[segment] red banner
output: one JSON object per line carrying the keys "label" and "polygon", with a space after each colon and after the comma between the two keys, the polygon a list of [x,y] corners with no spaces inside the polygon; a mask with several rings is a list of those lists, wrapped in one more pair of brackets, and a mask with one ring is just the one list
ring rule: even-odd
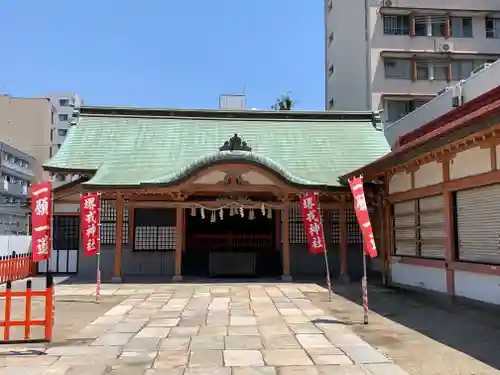
{"label": "red banner", "polygon": [[81,197],[80,207],[82,235],[84,251],[84,256],[91,256],[97,254],[99,251],[99,232],[100,234],[99,225],[99,194],[89,194]]}
{"label": "red banner", "polygon": [[37,262],[49,259],[51,254],[51,224],[52,216],[52,181],[46,182],[31,186],[32,230],[32,252],[33,262]]}
{"label": "red banner", "polygon": [[363,237],[364,246],[364,252],[372,258],[377,257],[377,251],[370,219],[364,192],[362,176],[354,178],[349,181],[350,188],[353,196],[355,210],[359,226],[360,226]]}
{"label": "red banner", "polygon": [[313,254],[323,253],[325,250],[324,236],[320,213],[318,206],[319,202],[317,194],[310,192],[311,193],[306,193],[301,196],[300,201],[302,212],[304,225],[309,246],[309,251]]}

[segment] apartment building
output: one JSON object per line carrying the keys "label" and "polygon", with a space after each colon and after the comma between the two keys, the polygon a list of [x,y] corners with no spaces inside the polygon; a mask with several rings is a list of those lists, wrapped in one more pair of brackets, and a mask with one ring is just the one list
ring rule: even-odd
{"label": "apartment building", "polygon": [[51,149],[52,145],[51,136],[51,130],[55,125],[56,110],[47,98],[28,98],[14,97],[7,95],[0,95],[0,141],[21,152],[35,158],[30,163],[30,168],[33,174],[33,181],[37,182],[49,179],[49,174],[43,171],[42,164],[51,157]]}
{"label": "apartment building", "polygon": [[23,234],[27,233],[28,218],[27,219],[28,210],[23,205],[27,199],[29,185],[34,180],[34,174],[32,168],[35,163],[35,158],[5,143],[0,142],[0,235],[9,234]]}
{"label": "apartment building", "polygon": [[444,89],[466,79],[475,71],[500,58],[500,1],[496,0],[366,0],[362,1],[338,0],[325,0],[325,30],[326,110],[383,110],[382,118],[387,124],[396,121],[430,100]]}
{"label": "apartment building", "polygon": [[83,103],[82,99],[78,94],[71,92],[60,92],[56,93],[53,93],[46,95],[55,110],[56,115],[54,121],[54,125],[51,130],[51,147],[50,151],[51,157],[55,155],[60,148],[67,134],[70,125],[75,122],[79,115],[80,109]]}

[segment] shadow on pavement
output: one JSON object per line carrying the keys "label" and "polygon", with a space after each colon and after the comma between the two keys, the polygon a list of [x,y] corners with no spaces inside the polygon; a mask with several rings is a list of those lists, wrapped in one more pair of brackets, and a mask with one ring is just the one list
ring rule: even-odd
{"label": "shadow on pavement", "polygon": [[[369,288],[369,308],[375,313],[420,333],[447,346],[466,354],[496,369],[500,369],[500,356],[498,352],[500,345],[500,308],[490,305],[470,302],[438,295],[432,295],[422,292],[387,287],[380,284],[371,284]],[[334,293],[362,306],[361,287],[359,283],[344,285],[336,285],[332,287]],[[335,303],[330,303],[330,310],[340,318],[343,319],[347,317],[347,312],[340,307],[336,308]],[[352,321],[347,318],[346,325],[362,325],[362,321]],[[362,320],[362,309],[359,310]],[[348,318],[352,317],[351,310]],[[391,338],[389,333],[386,338]]]}

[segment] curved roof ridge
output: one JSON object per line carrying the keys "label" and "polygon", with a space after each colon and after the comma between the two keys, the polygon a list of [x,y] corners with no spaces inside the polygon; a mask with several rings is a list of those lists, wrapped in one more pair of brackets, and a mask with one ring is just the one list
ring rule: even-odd
{"label": "curved roof ridge", "polygon": [[264,155],[249,151],[238,151],[221,151],[208,155],[199,158],[184,167],[179,171],[155,177],[144,182],[144,184],[167,184],[184,179],[185,178],[208,165],[226,161],[233,162],[239,161],[248,162],[253,162],[273,171],[281,176],[286,180],[294,184],[313,185],[323,185],[325,184],[315,181],[307,180],[293,174],[272,159]]}

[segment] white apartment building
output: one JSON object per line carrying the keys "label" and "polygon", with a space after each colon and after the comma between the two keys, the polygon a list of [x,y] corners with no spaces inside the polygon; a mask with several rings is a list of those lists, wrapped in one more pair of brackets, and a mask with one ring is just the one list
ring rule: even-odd
{"label": "white apartment building", "polygon": [[500,58],[500,0],[325,0],[325,93],[325,106],[327,110],[383,110],[382,118],[386,124],[396,121],[436,96],[440,91],[469,77],[473,71]]}

